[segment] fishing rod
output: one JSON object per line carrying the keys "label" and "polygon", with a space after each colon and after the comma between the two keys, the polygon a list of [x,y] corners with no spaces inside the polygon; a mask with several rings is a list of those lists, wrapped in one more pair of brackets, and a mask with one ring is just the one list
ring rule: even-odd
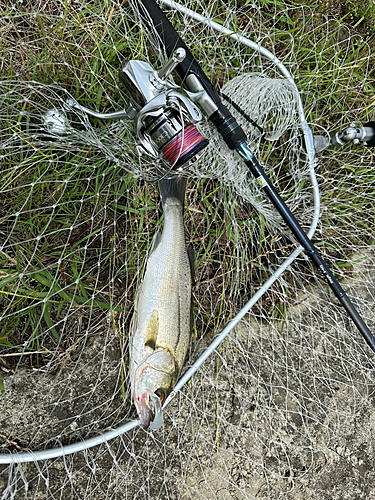
{"label": "fishing rod", "polygon": [[[150,27],[156,30],[165,48],[167,56],[172,57],[176,50],[181,49],[185,50],[185,58],[176,65],[176,69],[180,77],[192,93],[199,96],[196,100],[205,112],[229,148],[236,151],[242,159],[259,186],[270,200],[300,244],[309,258],[320,272],[323,278],[355,324],[371,349],[375,352],[375,338],[353,305],[340,284],[331,271],[328,265],[319,253],[283,200],[264,171],[246,142],[247,138],[245,133],[230,112],[222,102],[220,96],[164,13],[159,7],[154,0],[138,0],[143,7],[144,20]],[[365,145],[374,146],[375,124],[371,122],[360,129],[347,130],[337,134],[331,140],[332,145],[343,145],[353,141],[355,145],[360,141]]]}

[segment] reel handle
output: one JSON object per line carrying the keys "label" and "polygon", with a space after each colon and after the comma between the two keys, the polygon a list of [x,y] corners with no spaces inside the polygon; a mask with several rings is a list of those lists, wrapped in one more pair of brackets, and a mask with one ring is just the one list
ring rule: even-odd
{"label": "reel handle", "polygon": [[365,126],[359,127],[355,123],[351,123],[350,126],[345,129],[338,132],[331,136],[330,144],[337,147],[344,146],[347,144],[352,144],[356,145],[360,144],[364,145],[368,147],[375,147],[375,122],[369,122],[364,125]]}

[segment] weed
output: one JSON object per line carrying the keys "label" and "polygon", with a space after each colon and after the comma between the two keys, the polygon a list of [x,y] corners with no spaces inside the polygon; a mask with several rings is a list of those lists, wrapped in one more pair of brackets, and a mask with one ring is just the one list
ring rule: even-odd
{"label": "weed", "polygon": [[[122,109],[128,100],[118,84],[118,71],[125,58],[148,58],[159,67],[160,62],[149,46],[147,34],[119,8],[106,10],[97,1],[80,10],[65,2],[60,3],[56,15],[25,10],[19,17],[7,11],[9,22],[0,42],[4,56],[1,66],[4,79],[11,82],[1,98],[1,133],[6,139],[2,140],[0,183],[2,202],[0,221],[2,244],[0,251],[0,350],[20,353],[24,350],[67,351],[77,340],[70,335],[73,318],[79,315],[84,325],[96,324],[104,318],[123,314],[126,331],[130,322],[133,302],[153,235],[162,223],[156,186],[137,180],[131,173],[130,153],[136,160],[134,137],[131,126],[113,127],[69,113],[76,132],[62,142],[39,131],[43,112],[72,96],[84,105],[103,111]],[[352,20],[348,14],[353,2],[346,1],[340,22],[328,21],[322,16],[325,6],[318,4],[302,8],[299,4],[269,0],[254,2],[241,0],[231,22],[234,30],[251,29],[257,39],[284,61],[295,75],[309,122],[332,131],[342,122],[371,119],[374,108],[375,88],[369,76],[374,59],[367,41],[347,27],[352,21],[357,28],[374,11],[356,3]],[[276,229],[264,215],[213,179],[189,180],[185,216],[187,233],[196,253],[196,278],[195,299],[200,315],[194,327],[197,332],[215,329],[261,285],[294,245],[287,229],[280,223]],[[325,170],[320,179],[323,202],[331,208],[321,215],[326,228],[321,248],[324,254],[333,257],[338,273],[351,272],[346,260],[356,247],[372,244],[371,229],[374,222],[373,187],[375,180],[370,161],[359,164],[359,154],[342,151],[323,161]],[[185,40],[214,83],[220,85],[240,71],[275,71],[249,48],[240,49],[237,44],[224,35],[213,45],[211,33],[192,21]],[[291,168],[290,135],[286,134],[277,140],[262,145],[261,160],[286,200],[299,193],[303,203],[296,207],[301,223],[308,228],[305,214],[311,212],[311,197],[305,176],[298,177]],[[291,273],[283,285],[272,290],[269,301],[264,300],[257,310],[263,317],[284,321],[287,300],[294,301]],[[223,25],[230,6],[218,1],[213,17]],[[185,29],[183,17],[175,15],[174,24],[177,30]],[[363,228],[362,234],[348,231],[348,223]],[[47,355],[38,358],[38,364],[47,363]],[[16,85],[21,79],[28,83],[22,88]],[[339,246],[335,240],[337,232],[342,235]],[[307,284],[311,279],[309,274],[300,280]],[[5,391],[0,377],[0,393]],[[353,175],[359,179],[354,188]]]}

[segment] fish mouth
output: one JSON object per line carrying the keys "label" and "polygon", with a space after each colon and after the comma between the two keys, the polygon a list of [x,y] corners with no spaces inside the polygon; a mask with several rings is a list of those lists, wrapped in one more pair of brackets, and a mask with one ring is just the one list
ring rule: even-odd
{"label": "fish mouth", "polygon": [[135,398],[135,405],[137,409],[138,415],[141,424],[146,430],[149,426],[154,417],[152,408],[150,408],[150,398],[149,393],[146,392]]}
{"label": "fish mouth", "polygon": [[155,394],[150,395],[147,391],[140,396],[136,398],[135,403],[139,417],[140,423],[145,429],[151,428],[153,430],[159,429],[162,425],[163,421],[161,402],[159,396]]}

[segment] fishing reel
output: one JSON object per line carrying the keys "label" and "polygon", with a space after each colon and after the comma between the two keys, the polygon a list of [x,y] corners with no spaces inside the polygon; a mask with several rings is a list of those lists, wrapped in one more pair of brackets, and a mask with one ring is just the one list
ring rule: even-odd
{"label": "fishing reel", "polygon": [[[91,110],[81,105],[72,98],[66,102],[67,106],[78,110],[96,118],[107,120],[129,119],[133,120],[137,137],[140,141],[136,148],[140,155],[146,154],[156,159],[162,157],[167,161],[170,170],[183,170],[200,157],[209,141],[203,137],[195,126],[202,118],[201,112],[195,104],[202,94],[187,91],[176,85],[170,77],[176,66],[185,59],[185,52],[184,48],[178,48],[162,68],[158,71],[154,70],[149,63],[137,60],[130,60],[126,61],[119,73],[119,78],[130,97],[129,105],[125,110],[106,114]],[[47,117],[51,128],[51,116]],[[57,128],[62,128],[59,122]]]}
{"label": "fishing reel", "polygon": [[177,65],[185,59],[186,54],[184,48],[179,48],[159,71],[155,71],[148,63],[136,60],[127,61],[119,73],[120,80],[131,97],[130,107],[127,111],[133,118],[137,135],[144,151],[157,158],[161,151],[171,167],[180,168],[186,167],[201,155],[208,142],[199,132],[194,124],[200,121],[202,117],[200,111],[192,100],[195,96],[190,92],[182,89],[168,78]]}

